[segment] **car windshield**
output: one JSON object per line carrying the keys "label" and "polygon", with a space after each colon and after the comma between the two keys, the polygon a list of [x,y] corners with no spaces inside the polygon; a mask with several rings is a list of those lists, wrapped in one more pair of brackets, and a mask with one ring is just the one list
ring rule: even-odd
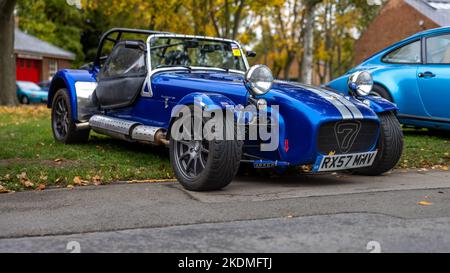
{"label": "car windshield", "polygon": [[183,66],[188,67],[203,67],[218,68],[226,70],[234,70],[247,71],[240,47],[236,43],[229,41],[213,40],[193,38],[175,37],[165,37],[155,37],[150,41],[151,63],[152,69],[167,67]]}
{"label": "car windshield", "polygon": [[17,84],[21,89],[28,90],[38,91],[42,91],[40,87],[36,84],[32,82],[17,82]]}

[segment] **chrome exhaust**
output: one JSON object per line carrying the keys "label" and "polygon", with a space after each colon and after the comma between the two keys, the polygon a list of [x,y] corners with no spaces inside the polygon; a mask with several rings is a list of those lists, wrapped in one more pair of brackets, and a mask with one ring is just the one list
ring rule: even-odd
{"label": "chrome exhaust", "polygon": [[90,127],[95,131],[101,134],[108,135],[115,138],[123,139],[129,141],[136,141],[150,143],[156,145],[168,145],[169,142],[166,138],[165,129],[151,126],[143,125],[138,122],[131,121],[117,118],[110,117],[102,115],[95,115],[90,118],[89,123]]}

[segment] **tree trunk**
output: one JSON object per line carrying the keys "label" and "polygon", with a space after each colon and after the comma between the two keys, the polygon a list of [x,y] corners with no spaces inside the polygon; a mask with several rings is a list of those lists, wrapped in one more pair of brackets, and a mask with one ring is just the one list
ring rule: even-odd
{"label": "tree trunk", "polygon": [[301,82],[308,84],[312,83],[313,62],[313,58],[314,26],[314,5],[309,5],[306,7],[305,22],[304,43],[304,49],[302,61],[301,76]]}
{"label": "tree trunk", "polygon": [[14,19],[13,12],[16,0],[0,0],[0,105],[13,105],[17,104],[16,91],[16,69],[14,51]]}

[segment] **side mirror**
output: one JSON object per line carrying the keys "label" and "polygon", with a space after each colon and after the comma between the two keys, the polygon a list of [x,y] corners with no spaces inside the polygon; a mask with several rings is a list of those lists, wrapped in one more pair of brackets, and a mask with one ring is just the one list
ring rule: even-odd
{"label": "side mirror", "polygon": [[367,71],[358,71],[349,76],[348,85],[349,90],[353,93],[355,93],[360,96],[365,96],[369,95],[372,90],[373,86],[373,79],[371,74]]}
{"label": "side mirror", "polygon": [[251,58],[256,57],[256,52],[252,51],[247,51],[246,54],[247,57]]}

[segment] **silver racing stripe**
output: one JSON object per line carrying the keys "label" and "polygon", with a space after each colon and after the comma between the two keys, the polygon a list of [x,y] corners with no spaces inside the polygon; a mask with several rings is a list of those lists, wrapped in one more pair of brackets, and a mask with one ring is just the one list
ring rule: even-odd
{"label": "silver racing stripe", "polygon": [[334,95],[328,94],[321,90],[315,88],[311,86],[306,86],[299,84],[295,82],[287,81],[283,81],[277,80],[277,82],[282,83],[290,84],[307,90],[312,92],[317,95],[321,97],[333,105],[340,113],[343,119],[353,119],[353,115],[352,114],[346,106],[336,97]]}
{"label": "silver racing stripe", "polygon": [[363,116],[359,109],[351,102],[342,96],[331,91],[326,90],[323,92],[325,92],[330,95],[333,96],[348,108],[352,113],[354,118],[357,119],[363,119]]}
{"label": "silver racing stripe", "polygon": [[353,119],[353,117],[351,113],[347,107],[335,97],[325,93],[318,90],[312,89],[307,89],[310,91],[316,94],[325,99],[333,105],[341,114],[343,119]]}

